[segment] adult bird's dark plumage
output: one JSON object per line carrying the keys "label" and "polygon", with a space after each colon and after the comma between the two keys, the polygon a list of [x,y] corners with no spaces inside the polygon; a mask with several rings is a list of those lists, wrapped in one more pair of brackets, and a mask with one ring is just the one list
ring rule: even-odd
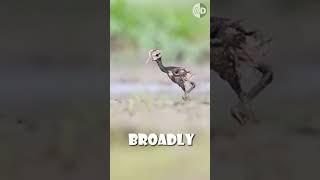
{"label": "adult bird's dark plumage", "polygon": [[[156,62],[161,71],[167,74],[171,81],[175,83],[183,90],[184,94],[183,97],[182,95],[183,100],[189,100],[189,93],[194,89],[196,85],[195,82],[191,81],[192,75],[191,71],[188,70],[182,67],[168,66],[164,66],[162,62],[162,51],[158,49],[153,49],[149,51],[149,56],[147,62],[152,61]],[[189,84],[192,86],[188,89],[187,90],[187,85]]]}
{"label": "adult bird's dark plumage", "polygon": [[[210,31],[211,59],[210,68],[216,72],[217,72],[220,77],[228,82],[233,90],[236,92],[240,101],[238,105],[234,106],[231,110],[232,115],[238,120],[241,125],[245,124],[246,120],[255,120],[253,113],[249,108],[250,102],[269,84],[270,84],[273,78],[273,73],[267,65],[260,63],[250,56],[246,49],[250,39],[254,42],[259,43],[256,47],[256,52],[267,43],[271,41],[271,39],[264,40],[261,35],[260,37],[258,31],[248,31],[241,25],[241,21],[235,21],[227,18],[215,17],[211,17],[210,21],[211,27]],[[257,84],[251,88],[248,92],[244,91],[240,82],[240,76],[238,69],[241,63],[247,64],[258,71],[262,76]]]}

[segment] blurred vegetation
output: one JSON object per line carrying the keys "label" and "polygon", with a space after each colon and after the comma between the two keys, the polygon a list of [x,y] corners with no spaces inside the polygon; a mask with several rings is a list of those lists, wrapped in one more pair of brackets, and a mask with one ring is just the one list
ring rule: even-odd
{"label": "blurred vegetation", "polygon": [[[164,50],[164,57],[167,63],[171,61],[196,63],[209,62],[209,13],[204,17],[200,19],[193,16],[192,12],[192,8],[195,2],[190,0],[184,1],[160,1],[154,2],[143,0],[131,2],[126,0],[111,0],[111,17],[110,21],[111,41],[111,61],[122,63],[128,59],[132,62],[139,62],[146,58],[148,50],[154,48],[158,48]],[[209,0],[203,1],[209,9]]]}

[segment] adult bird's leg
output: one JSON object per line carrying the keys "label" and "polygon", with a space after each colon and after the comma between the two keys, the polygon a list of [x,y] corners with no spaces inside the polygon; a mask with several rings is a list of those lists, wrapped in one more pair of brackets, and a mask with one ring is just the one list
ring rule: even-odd
{"label": "adult bird's leg", "polygon": [[250,101],[254,99],[266,86],[272,82],[273,78],[273,73],[270,68],[266,65],[262,64],[258,64],[255,68],[260,72],[262,73],[262,77],[258,83],[248,92],[248,98]]}
{"label": "adult bird's leg", "polygon": [[[237,89],[239,90],[235,90],[239,96],[240,102],[238,105],[232,108],[232,114],[237,120],[242,120],[246,116],[253,121],[257,121],[254,117],[253,111],[252,110],[250,106],[250,102],[269,84],[272,82],[273,78],[273,73],[270,68],[266,65],[262,64],[256,64],[258,65],[253,68],[255,68],[260,72],[262,73],[262,77],[258,83],[247,93],[244,93],[241,89],[235,88],[233,89]],[[232,85],[235,87],[240,87],[240,83],[232,82],[230,83],[239,84],[237,85]],[[240,123],[242,125],[241,121],[239,121]],[[242,113],[246,112],[246,114]]]}
{"label": "adult bird's leg", "polygon": [[[235,106],[231,108],[231,114],[241,125],[245,125],[246,119],[250,119],[249,118],[247,114],[253,114],[247,112],[249,108],[247,108],[249,103],[249,99],[247,93],[243,91],[243,90],[240,83],[240,78],[239,73],[238,73],[236,64],[232,61],[228,61],[211,67],[213,67],[213,70],[217,72],[222,79],[228,82],[228,83],[237,95],[239,100],[239,103]],[[253,118],[252,116],[251,119]]]}
{"label": "adult bird's leg", "polygon": [[250,120],[254,119],[254,116],[251,109],[250,108],[250,102],[247,93],[242,90],[238,76],[234,76],[233,78],[228,80],[228,82],[232,88],[236,93],[240,101],[239,102],[237,105],[231,108],[231,115],[238,121],[240,125],[244,125],[249,118]]}

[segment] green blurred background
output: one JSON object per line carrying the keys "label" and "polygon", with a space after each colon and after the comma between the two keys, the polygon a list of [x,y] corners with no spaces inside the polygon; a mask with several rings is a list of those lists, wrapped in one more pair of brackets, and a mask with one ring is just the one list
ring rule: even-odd
{"label": "green blurred background", "polygon": [[[111,0],[110,23],[111,43],[111,62],[126,63],[140,63],[133,59],[138,59],[145,56],[150,48],[158,48],[164,50],[167,62],[173,62],[177,61],[195,63],[208,63],[209,59],[209,13],[204,17],[200,19],[193,16],[192,11],[192,7],[197,1],[190,0],[170,1],[166,0],[162,1],[153,1],[141,0],[137,1],[117,0]],[[209,7],[209,0],[201,1]]]}

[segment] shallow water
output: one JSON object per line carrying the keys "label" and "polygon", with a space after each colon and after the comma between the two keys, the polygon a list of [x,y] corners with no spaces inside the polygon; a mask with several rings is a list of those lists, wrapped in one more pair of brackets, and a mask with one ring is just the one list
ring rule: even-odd
{"label": "shallow water", "polygon": [[[154,82],[147,83],[131,82],[127,82],[123,83],[123,82],[112,81],[110,84],[110,94],[111,96],[116,95],[125,95],[133,93],[148,93],[153,94],[161,92],[172,93],[180,92],[181,88],[175,84],[165,84]],[[193,91],[193,93],[209,93],[210,89],[210,82],[204,82],[206,81],[202,82],[198,82],[196,87]]]}

